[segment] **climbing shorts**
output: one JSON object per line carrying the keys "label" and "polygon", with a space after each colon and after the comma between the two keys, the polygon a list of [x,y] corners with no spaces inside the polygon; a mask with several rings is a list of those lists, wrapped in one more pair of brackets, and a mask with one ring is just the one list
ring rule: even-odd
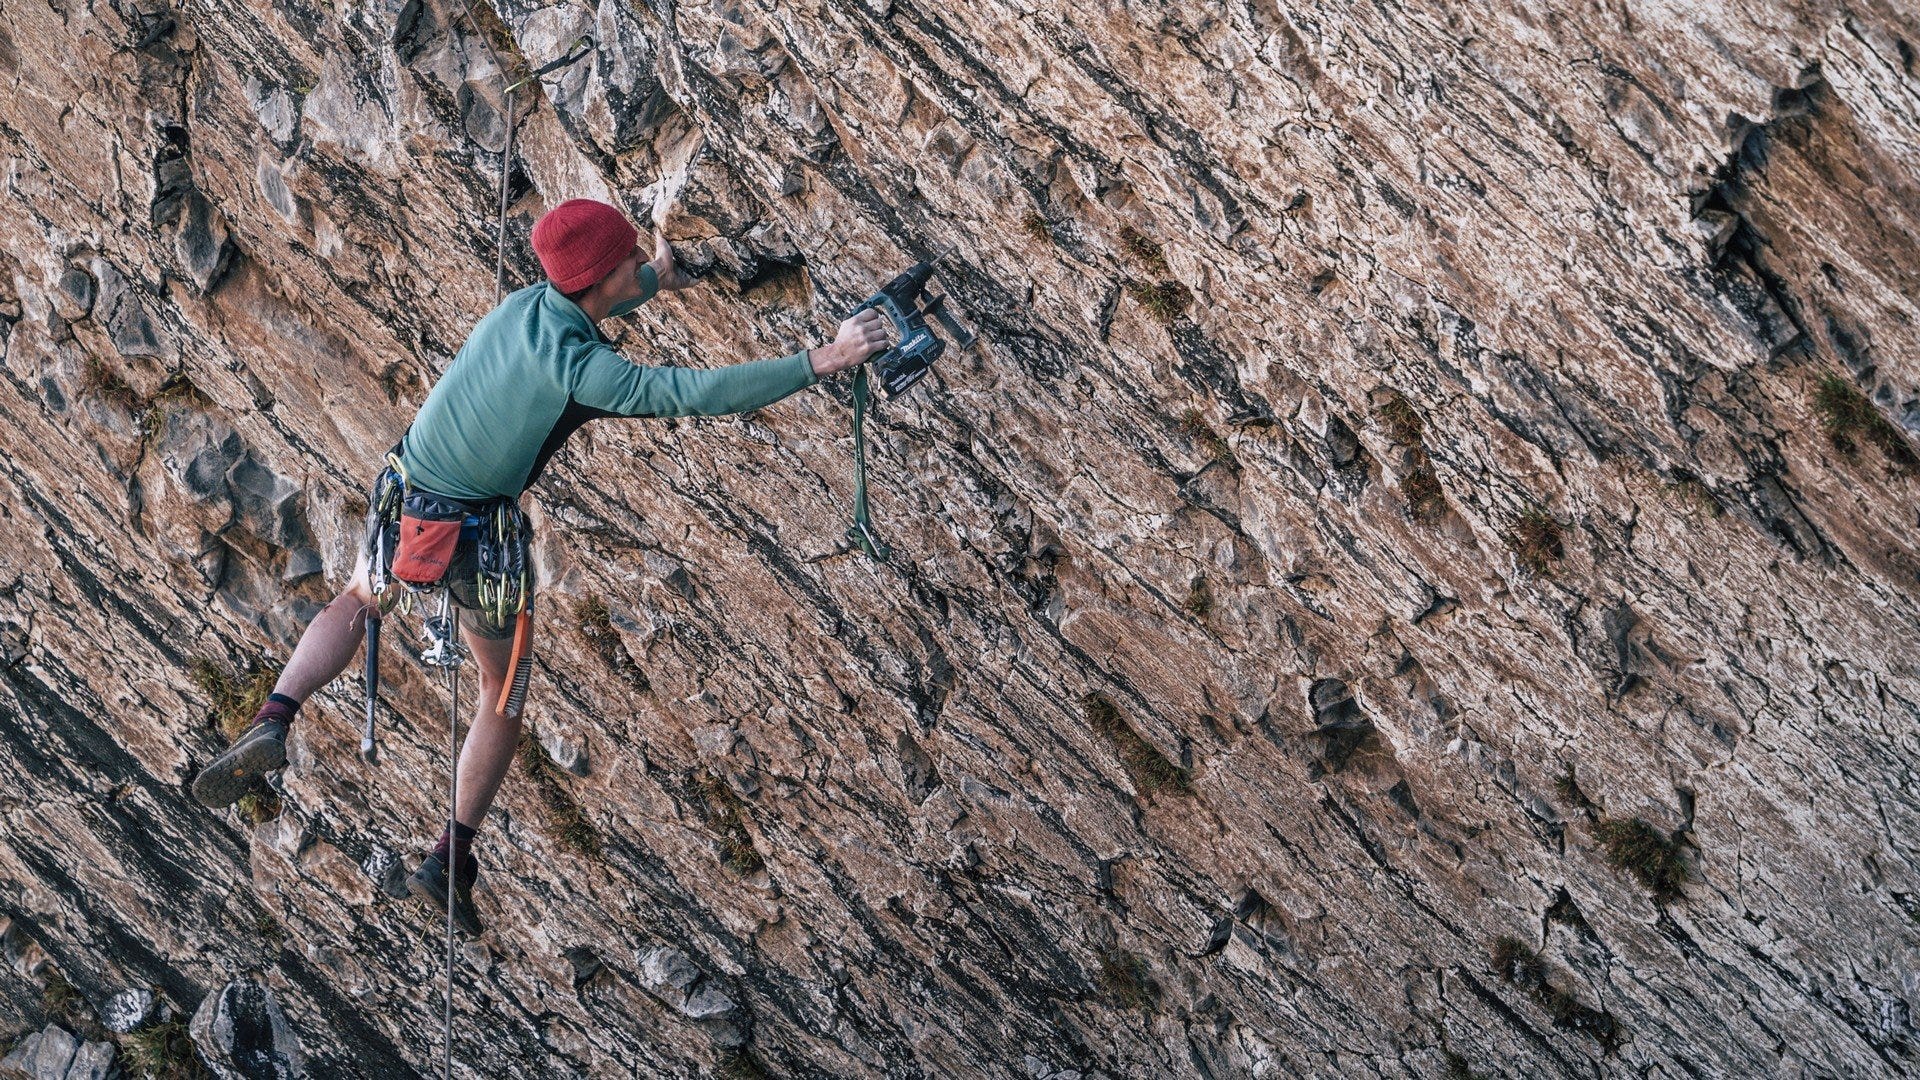
{"label": "climbing shorts", "polygon": [[453,603],[467,613],[461,624],[480,637],[496,641],[513,638],[519,610],[532,608],[535,578],[526,552],[530,537],[525,517],[511,498],[466,503],[416,488],[406,489],[391,466],[375,481],[370,500],[367,543],[370,562],[377,551],[386,591],[407,590],[408,582],[394,578],[395,555],[401,544],[403,526],[417,526],[415,512],[426,506],[423,517],[454,519],[430,524],[458,525],[458,538],[449,554],[443,551],[432,556],[433,565],[445,558],[446,570],[437,582],[415,582],[423,587],[446,586]]}

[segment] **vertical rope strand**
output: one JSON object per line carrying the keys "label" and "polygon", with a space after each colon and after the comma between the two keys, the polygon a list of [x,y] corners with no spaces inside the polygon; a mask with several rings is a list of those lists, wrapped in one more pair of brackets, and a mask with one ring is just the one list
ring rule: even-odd
{"label": "vertical rope strand", "polygon": [[[446,971],[444,1017],[444,1073],[447,1080],[452,1080],[452,1043],[453,976],[455,961],[455,917],[457,865],[459,861],[450,843],[446,883],[447,909],[446,936]],[[448,837],[456,837],[459,748],[459,666],[458,662],[446,667],[450,697],[450,747]],[[443,611],[447,612],[448,620],[445,624],[450,640],[458,641],[459,610],[451,604],[449,590],[443,593]]]}

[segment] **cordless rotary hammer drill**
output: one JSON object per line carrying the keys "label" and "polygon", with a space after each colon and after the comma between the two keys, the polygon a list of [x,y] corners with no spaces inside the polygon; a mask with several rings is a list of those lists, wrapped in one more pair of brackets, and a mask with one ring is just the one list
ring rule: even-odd
{"label": "cordless rotary hammer drill", "polygon": [[[886,312],[893,324],[897,341],[872,361],[873,369],[889,399],[903,395],[924,378],[946,345],[928,326],[926,317],[933,316],[962,349],[976,340],[945,308],[945,296],[922,296],[935,264],[945,252],[906,270],[848,314],[849,319],[872,307]],[[850,540],[878,562],[888,559],[891,550],[874,535],[869,517],[866,490],[866,464],[863,420],[869,397],[867,366],[856,370],[853,389],[855,457],[855,519],[847,534]]]}

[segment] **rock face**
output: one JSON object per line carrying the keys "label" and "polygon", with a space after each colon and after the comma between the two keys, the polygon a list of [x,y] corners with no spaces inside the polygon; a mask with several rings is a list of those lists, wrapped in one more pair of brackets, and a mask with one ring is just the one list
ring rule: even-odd
{"label": "rock face", "polygon": [[381,764],[355,760],[360,688],[351,674],[307,706],[273,807],[205,813],[185,787],[222,744],[207,717],[256,662],[279,658],[351,569],[367,482],[491,298],[508,83],[590,41],[584,59],[516,92],[504,263],[509,287],[536,281],[529,223],[564,197],[604,197],[662,225],[703,283],[649,303],[619,331],[636,362],[719,365],[823,342],[844,312],[911,260],[951,248],[935,282],[979,339],[875,417],[875,517],[896,558],[879,566],[843,549],[852,489],[844,383],[732,420],[602,422],[579,435],[532,494],[545,588],[529,747],[481,841],[484,938],[459,952],[452,1052],[464,1076],[1204,1077],[1518,1075],[1900,1076],[1920,1069],[1920,741],[1920,334],[1920,20],[1901,4],[1457,5],[735,3],[461,4],[17,0],[0,23],[0,845],[0,1032],[43,1054],[56,974],[91,1011],[128,986],[151,990],[223,1074],[394,1077],[438,1068],[443,957],[434,920],[399,897],[443,810],[445,694],[394,647]]}
{"label": "rock face", "polygon": [[25,1035],[0,1062],[0,1077],[24,1080],[104,1080],[111,1075],[116,1046],[110,1041],[95,1042],[77,1038],[58,1025],[49,1024],[44,1030]]}

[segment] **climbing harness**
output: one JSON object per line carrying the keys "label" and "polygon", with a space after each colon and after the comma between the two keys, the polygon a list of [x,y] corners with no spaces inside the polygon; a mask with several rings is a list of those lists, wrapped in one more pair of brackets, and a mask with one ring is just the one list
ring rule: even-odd
{"label": "climbing harness", "polygon": [[[850,312],[849,319],[870,308],[880,309],[890,317],[897,337],[894,344],[872,362],[872,367],[889,399],[901,397],[922,380],[945,349],[945,343],[930,330],[925,319],[932,315],[964,350],[976,339],[945,309],[945,296],[921,297],[936,263],[949,252],[943,252],[906,270]],[[855,481],[854,520],[846,534],[849,540],[876,561],[886,562],[892,550],[874,534],[868,505],[866,450],[864,422],[870,399],[868,366],[862,365],[855,372],[852,394]]]}
{"label": "climbing harness", "polygon": [[[375,602],[367,617],[365,674],[367,702],[360,756],[370,765],[377,761],[378,661],[381,622],[388,613],[411,611],[416,600],[438,590],[438,610],[422,624],[428,645],[419,658],[423,665],[443,672],[449,692],[448,836],[456,834],[460,737],[459,669],[466,660],[459,638],[459,607],[454,604],[452,572],[465,570],[456,554],[465,535],[473,537],[473,592],[479,616],[497,629],[514,623],[512,652],[496,712],[511,719],[523,710],[531,669],[533,573],[528,551],[529,522],[513,498],[499,498],[472,505],[412,488],[397,446],[388,456],[369,501],[366,547]],[[560,57],[506,87],[505,136],[501,154],[497,220],[494,306],[504,295],[507,217],[515,135],[517,90],[572,65],[596,51],[595,38],[583,35]],[[446,960],[443,1007],[443,1070],[452,1080],[452,1025],[457,859],[446,866]],[[466,19],[501,74],[508,70],[496,48],[473,19],[471,4]]]}

